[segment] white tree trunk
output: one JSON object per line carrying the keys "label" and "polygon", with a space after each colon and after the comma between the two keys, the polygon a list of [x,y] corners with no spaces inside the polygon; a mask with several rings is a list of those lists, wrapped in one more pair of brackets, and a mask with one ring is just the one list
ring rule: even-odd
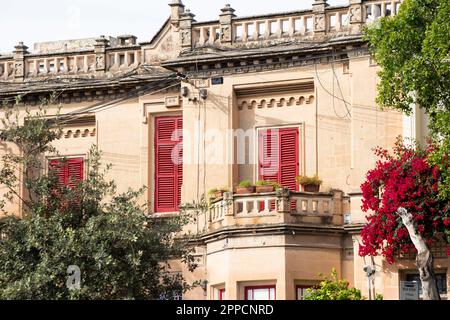
{"label": "white tree trunk", "polygon": [[434,274],[433,258],[432,254],[427,244],[422,236],[418,233],[416,224],[411,213],[410,213],[404,208],[399,208],[397,212],[408,230],[411,239],[418,252],[416,262],[420,275],[422,286],[424,300],[441,300],[439,295],[435,273]]}

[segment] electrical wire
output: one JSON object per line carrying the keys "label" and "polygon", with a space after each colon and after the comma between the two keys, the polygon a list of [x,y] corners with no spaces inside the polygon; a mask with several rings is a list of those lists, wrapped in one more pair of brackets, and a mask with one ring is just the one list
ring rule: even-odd
{"label": "electrical wire", "polygon": [[153,95],[160,92],[167,90],[176,86],[179,86],[180,82],[173,83],[173,80],[172,83],[165,86],[156,90],[152,87],[148,87],[143,89],[136,90],[130,95],[130,92],[127,97],[121,98],[107,103],[89,107],[82,110],[75,110],[71,112],[64,114],[60,115],[60,119],[64,120],[59,124],[64,124],[71,121],[81,118],[87,114],[91,114],[96,112],[103,111],[113,108],[119,104],[129,100],[134,99],[142,94],[148,94]]}

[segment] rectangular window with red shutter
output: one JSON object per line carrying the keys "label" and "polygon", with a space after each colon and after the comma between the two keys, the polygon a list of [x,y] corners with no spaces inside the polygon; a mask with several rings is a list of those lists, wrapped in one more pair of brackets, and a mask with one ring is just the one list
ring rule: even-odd
{"label": "rectangular window with red shutter", "polygon": [[155,119],[155,212],[159,213],[172,212],[178,211],[181,203],[181,191],[183,180],[183,136],[182,132],[183,126],[183,121],[181,116],[179,117],[160,117]]}
{"label": "rectangular window with red shutter", "polygon": [[62,186],[67,186],[71,188],[75,187],[78,183],[84,179],[84,158],[80,157],[75,158],[59,159],[51,159],[49,162],[49,170],[54,171],[57,175],[59,179],[59,184]]}
{"label": "rectangular window with red shutter", "polygon": [[219,292],[219,300],[221,301],[225,300],[225,295],[226,289],[220,289]]}
{"label": "rectangular window with red shutter", "polygon": [[296,178],[299,174],[299,128],[285,128],[275,129],[264,129],[259,132],[259,179],[261,180],[277,182],[284,187],[288,187],[291,191],[297,191],[298,187],[296,182]]}

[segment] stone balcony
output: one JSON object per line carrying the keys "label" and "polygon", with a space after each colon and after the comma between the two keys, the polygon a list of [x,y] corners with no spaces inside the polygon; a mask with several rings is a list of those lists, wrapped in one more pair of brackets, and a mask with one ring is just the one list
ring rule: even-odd
{"label": "stone balcony", "polygon": [[218,199],[212,202],[205,218],[205,232],[210,232],[229,227],[233,227],[253,225],[288,224],[297,224],[321,226],[342,226],[344,222],[343,214],[349,210],[349,199],[345,197],[342,191],[335,190],[328,193],[319,193],[291,192],[287,189],[280,189],[275,192],[256,194],[247,194],[241,195],[230,193],[226,193],[223,198]]}

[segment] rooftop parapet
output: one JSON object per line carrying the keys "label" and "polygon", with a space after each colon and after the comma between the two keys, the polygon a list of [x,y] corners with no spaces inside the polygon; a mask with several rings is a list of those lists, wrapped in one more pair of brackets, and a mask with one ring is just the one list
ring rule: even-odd
{"label": "rooftop parapet", "polygon": [[[13,54],[0,56],[0,81],[22,81],[28,78],[68,77],[79,76],[99,77],[103,78],[111,77],[118,73],[125,72],[135,68],[143,64],[142,59],[141,47],[136,42],[136,37],[131,35],[127,35],[116,38],[102,36],[99,38],[93,38],[76,40],[60,41],[38,43],[34,45],[34,52],[27,52],[28,48],[21,43],[17,46]],[[19,52],[17,48],[24,46],[26,49]]]}
{"label": "rooftop parapet", "polygon": [[[323,41],[349,35],[359,35],[364,24],[374,21],[381,17],[396,15],[402,0],[349,0],[349,4],[344,6],[329,6],[326,0],[315,0],[311,9],[306,10],[245,17],[238,17],[230,4],[221,9],[218,20],[213,21],[199,22],[194,20],[195,15],[186,8],[181,0],[173,0],[170,4],[171,16],[157,35],[153,43],[139,45],[134,35],[124,35],[116,38],[106,37],[36,43],[33,51],[17,49],[12,53],[0,55],[0,81],[19,82],[31,79],[45,79],[53,77],[71,77],[110,78],[156,61],[146,50],[153,50],[151,46],[162,42],[160,50],[154,55],[173,57],[203,47],[255,48],[267,47],[278,44],[289,43]],[[22,42],[18,47],[26,47]],[[172,41],[165,42],[164,37]],[[167,55],[169,49],[174,51]]]}
{"label": "rooftop parapet", "polygon": [[[185,30],[185,38],[192,38],[191,49],[208,46],[256,47],[283,42],[323,40],[344,35],[360,34],[363,25],[376,20],[381,17],[396,15],[402,0],[350,0],[348,5],[342,6],[329,6],[326,0],[316,0],[311,9],[299,11],[279,13],[246,17],[239,17],[235,15],[235,10],[229,5],[222,9],[219,20],[206,22],[192,22],[191,30]],[[190,36],[186,33],[190,31]]]}

